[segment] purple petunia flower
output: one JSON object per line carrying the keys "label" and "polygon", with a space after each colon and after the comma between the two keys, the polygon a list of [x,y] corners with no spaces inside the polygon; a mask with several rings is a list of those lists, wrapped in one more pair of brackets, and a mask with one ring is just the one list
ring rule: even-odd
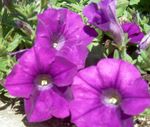
{"label": "purple petunia flower", "polygon": [[84,67],[85,60],[87,56],[88,53],[87,46],[97,35],[96,31],[88,26],[85,26],[80,16],[74,12],[71,11],[67,9],[58,9],[60,10],[54,9],[47,9],[47,10],[43,12],[44,13],[38,15],[38,24],[37,28],[35,45],[38,45],[46,47],[53,47],[57,52],[57,56],[59,56],[63,57],[72,62],[78,66],[78,68],[80,68]]}
{"label": "purple petunia flower", "polygon": [[21,58],[19,59],[17,64],[14,67],[11,72],[7,77],[6,79],[5,86],[8,91],[11,95],[24,98],[25,106],[25,111],[27,115],[28,120],[31,122],[38,122],[43,121],[49,119],[53,116],[55,117],[62,118],[67,117],[69,114],[68,99],[72,96],[70,95],[69,94],[69,89],[68,85],[70,85],[74,76],[76,73],[77,69],[76,65],[75,65],[63,58],[58,56],[55,56],[56,52],[52,49],[35,46],[23,54]]}
{"label": "purple petunia flower", "polygon": [[79,127],[133,127],[132,115],[136,115],[142,112],[146,108],[150,106],[150,94],[148,90],[148,85],[142,78],[139,71],[132,65],[128,63],[121,60],[113,59],[103,59],[96,65],[98,66],[93,66],[86,68],[82,70],[75,76],[72,87],[72,90],[74,98],[70,105],[71,112],[72,116],[72,122],[76,124]]}
{"label": "purple petunia flower", "polygon": [[122,26],[123,31],[128,34],[128,38],[130,39],[129,43],[134,44],[139,44],[141,40],[144,36],[144,34],[145,33],[141,32],[140,28],[137,24],[129,22],[125,23],[123,23]]}
{"label": "purple petunia flower", "polygon": [[116,9],[116,2],[118,1],[114,0],[104,0],[100,1],[97,5],[96,3],[92,3],[88,5],[84,8],[83,13],[88,19],[89,23],[90,23],[102,30],[105,31],[112,33],[114,39],[117,43],[121,43],[122,42],[124,38],[123,37],[123,31],[118,21],[117,22]]}

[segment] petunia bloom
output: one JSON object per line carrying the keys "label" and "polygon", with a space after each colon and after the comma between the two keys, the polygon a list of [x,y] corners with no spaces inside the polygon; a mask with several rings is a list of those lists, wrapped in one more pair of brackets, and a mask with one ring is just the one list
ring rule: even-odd
{"label": "petunia bloom", "polygon": [[78,14],[67,9],[53,9],[49,8],[41,14],[38,15],[38,22],[36,34],[36,38],[35,45],[38,45],[46,47],[50,47],[54,48],[57,52],[57,56],[59,56],[63,57],[77,65],[78,68],[80,68],[84,67],[86,56],[87,58],[88,52],[87,46],[97,35],[96,31],[83,23],[82,18]]}
{"label": "petunia bloom", "polygon": [[70,106],[72,118],[72,122],[76,124],[79,127],[133,127],[132,115],[136,115],[140,113],[150,106],[150,94],[148,90],[148,85],[142,78],[139,71],[131,64],[118,59],[104,59],[98,62],[97,66],[93,66],[86,68],[82,70],[75,76],[72,87],[73,96],[74,98],[71,103]]}
{"label": "petunia bloom", "polygon": [[77,69],[76,65],[75,65],[63,58],[58,56],[59,57],[55,56],[56,52],[52,49],[35,46],[23,54],[18,61],[18,62],[14,67],[11,72],[6,78],[5,87],[11,95],[18,97],[23,97],[24,99],[25,106],[25,110],[27,117],[27,119],[31,122],[38,122],[43,121],[49,119],[53,116],[55,117],[62,118],[66,117],[70,114],[69,111],[68,102],[71,96],[69,92],[69,87],[68,87],[71,83],[75,74],[76,74]]}
{"label": "petunia bloom", "polygon": [[100,1],[97,5],[96,3],[92,3],[88,5],[84,8],[83,13],[88,19],[89,23],[93,24],[95,26],[104,31],[110,32],[111,33],[113,37],[116,42],[116,43],[120,43],[122,42],[124,38],[123,33],[123,31],[120,24],[119,23],[117,19],[116,12],[116,2],[118,1],[114,0],[104,0]]}
{"label": "petunia bloom", "polygon": [[140,28],[137,24],[129,22],[125,22],[127,23],[123,23],[122,26],[123,31],[128,34],[128,38],[130,39],[129,43],[134,44],[139,44],[141,40],[144,36],[144,34],[145,33],[141,32]]}

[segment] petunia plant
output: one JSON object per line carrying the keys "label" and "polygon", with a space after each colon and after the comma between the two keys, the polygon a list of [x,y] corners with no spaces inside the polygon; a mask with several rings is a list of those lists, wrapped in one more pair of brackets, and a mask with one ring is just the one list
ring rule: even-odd
{"label": "petunia plant", "polygon": [[[143,8],[143,2],[134,0],[45,0],[34,0],[19,1],[1,0],[0,5],[0,35],[0,99],[2,98],[2,102],[6,102],[3,98],[19,98],[23,103],[25,118],[30,123],[45,123],[52,127],[129,127],[133,127],[140,123],[140,118],[150,119],[150,90],[149,86],[150,82],[150,27],[149,10]],[[145,125],[139,126],[143,127],[149,126],[147,121]],[[58,120],[58,123],[53,123],[54,118]],[[6,106],[12,103],[10,101]]]}

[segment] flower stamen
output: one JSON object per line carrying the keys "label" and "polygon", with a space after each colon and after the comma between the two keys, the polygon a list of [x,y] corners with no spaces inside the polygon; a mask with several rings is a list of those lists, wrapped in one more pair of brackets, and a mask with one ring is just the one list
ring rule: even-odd
{"label": "flower stamen", "polygon": [[106,89],[108,90],[104,90],[103,93],[103,99],[102,97],[104,104],[109,105],[118,106],[120,104],[121,98],[120,94],[115,90],[113,89]]}
{"label": "flower stamen", "polygon": [[36,83],[39,87],[43,87],[47,86],[52,85],[52,79],[49,75],[45,74],[40,74],[42,75],[38,75],[35,80],[35,85]]}
{"label": "flower stamen", "polygon": [[119,101],[117,98],[113,97],[106,99],[106,101],[108,104],[117,105]]}
{"label": "flower stamen", "polygon": [[41,80],[41,85],[44,86],[48,85],[48,81],[46,80]]}
{"label": "flower stamen", "polygon": [[59,43],[53,43],[53,48],[57,48],[58,44]]}

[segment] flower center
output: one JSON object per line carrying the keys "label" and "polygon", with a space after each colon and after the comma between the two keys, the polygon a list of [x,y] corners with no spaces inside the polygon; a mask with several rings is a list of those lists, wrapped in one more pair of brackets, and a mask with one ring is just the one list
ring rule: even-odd
{"label": "flower center", "polygon": [[35,84],[37,84],[39,86],[43,86],[44,87],[45,86],[52,85],[52,80],[50,75],[44,74],[40,74],[42,75],[38,75],[35,80]]}
{"label": "flower center", "polygon": [[109,104],[114,105],[118,105],[119,101],[119,98],[115,97],[106,97],[105,100],[106,103]]}
{"label": "flower center", "polygon": [[42,86],[48,85],[48,80],[42,80],[41,83]]}
{"label": "flower center", "polygon": [[105,90],[102,92],[103,96],[103,100],[104,104],[109,105],[118,106],[120,104],[121,98],[120,94],[115,90],[113,89],[108,89],[106,90]]}

